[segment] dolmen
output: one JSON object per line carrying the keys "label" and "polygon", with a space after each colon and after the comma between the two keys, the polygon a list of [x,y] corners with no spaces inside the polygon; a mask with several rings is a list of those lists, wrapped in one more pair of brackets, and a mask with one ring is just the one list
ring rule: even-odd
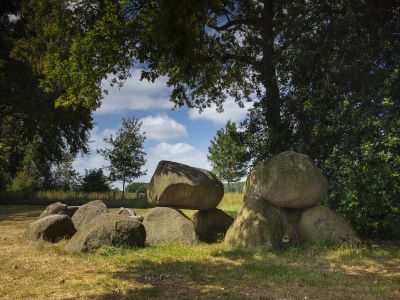
{"label": "dolmen", "polygon": [[[224,194],[224,188],[222,182],[210,171],[171,161],[160,161],[151,179],[147,192],[147,199],[150,206],[153,207],[144,217],[143,224],[145,227],[147,236],[146,240],[148,244],[155,243],[180,243],[192,245],[202,241],[210,243],[222,240],[227,230],[234,220],[222,211],[216,208],[221,201]],[[191,220],[179,209],[187,209],[198,210]]]}
{"label": "dolmen", "polygon": [[24,237],[30,240],[35,241],[39,239],[55,243],[61,240],[68,240],[64,248],[70,252],[85,252],[94,250],[104,245],[139,247],[144,247],[146,238],[146,232],[142,223],[144,217],[136,215],[131,209],[122,208],[116,213],[109,213],[105,204],[100,200],[96,200],[87,203],[81,206],[69,206],[59,202],[51,204],[42,212],[38,219],[30,224],[24,234]]}
{"label": "dolmen", "polygon": [[355,244],[360,243],[360,239],[350,224],[342,217],[328,208],[320,205],[321,200],[327,197],[328,181],[314,165],[308,156],[291,151],[287,151],[261,162],[252,170],[247,179],[244,189],[244,204],[225,236],[225,244],[230,248],[263,249],[277,249],[288,243],[294,244],[311,242],[316,243],[328,241],[345,242]]}

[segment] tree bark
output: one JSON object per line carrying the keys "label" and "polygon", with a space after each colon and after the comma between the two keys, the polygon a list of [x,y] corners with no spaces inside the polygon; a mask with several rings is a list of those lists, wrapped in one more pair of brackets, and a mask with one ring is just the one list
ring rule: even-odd
{"label": "tree bark", "polygon": [[274,9],[273,0],[264,0],[264,5],[262,13],[261,32],[263,42],[262,45],[263,57],[261,63],[261,70],[262,82],[265,88],[266,93],[260,102],[269,130],[269,137],[271,145],[271,149],[272,154],[277,154],[285,150],[285,137],[284,130],[281,118],[281,101],[276,72],[274,57],[274,41],[275,37],[274,33],[273,24]]}

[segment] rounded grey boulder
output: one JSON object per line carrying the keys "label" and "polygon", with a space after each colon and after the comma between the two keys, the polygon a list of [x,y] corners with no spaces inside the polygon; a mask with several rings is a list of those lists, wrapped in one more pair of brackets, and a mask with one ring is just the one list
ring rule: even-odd
{"label": "rounded grey boulder", "polygon": [[242,248],[251,250],[262,249],[268,250],[273,249],[277,249],[282,246],[283,228],[282,219],[277,210],[267,202],[252,198],[245,198],[244,204],[226,234],[224,242],[230,248]]}
{"label": "rounded grey boulder", "polygon": [[207,170],[193,167],[178,163],[169,161],[160,161],[150,182],[147,192],[147,199],[150,206],[165,206],[179,208],[183,208],[205,210],[216,208],[222,199],[224,192],[223,184],[213,173]]}
{"label": "rounded grey boulder", "polygon": [[73,214],[72,219],[73,222],[76,229],[78,230],[83,226],[91,221],[98,216],[102,214],[107,213],[107,208],[105,204],[100,200],[96,200],[87,203],[83,205]]}
{"label": "rounded grey boulder", "polygon": [[312,242],[316,243],[328,241],[341,242],[347,242],[353,244],[358,244],[362,242],[359,237],[350,224],[342,217],[327,207],[317,206],[303,212],[299,222],[299,231],[302,239],[307,242]]}
{"label": "rounded grey boulder", "polygon": [[72,252],[84,252],[96,249],[104,245],[110,245],[117,246],[122,245],[136,247],[143,247],[146,239],[146,232],[144,226],[130,217],[111,213],[106,213],[100,215],[85,225],[81,227],[78,231],[66,245],[65,250]]}
{"label": "rounded grey boulder", "polygon": [[53,203],[46,207],[46,209],[40,214],[39,218],[40,218],[56,214],[64,215],[68,215],[68,207],[67,205],[60,202],[55,202],[57,203]]}
{"label": "rounded grey boulder", "polygon": [[132,210],[128,208],[121,207],[117,212],[117,214],[125,215],[131,217],[137,216],[136,215],[136,213]]}
{"label": "rounded grey boulder", "polygon": [[24,234],[24,238],[29,239],[33,241],[41,239],[51,242],[56,242],[62,239],[67,239],[75,234],[76,230],[70,218],[66,215],[58,214],[54,214],[40,218],[34,222],[30,223]]}
{"label": "rounded grey boulder", "polygon": [[144,218],[143,222],[146,232],[146,243],[173,243],[196,244],[198,242],[193,222],[189,219],[180,211],[172,208],[162,207],[159,207],[150,209]]}
{"label": "rounded grey boulder", "polygon": [[258,197],[269,202],[276,207],[295,208],[307,208],[315,205],[327,195],[328,183],[326,179],[321,173],[319,169],[314,166],[310,158],[306,155],[290,151],[287,151],[262,162],[257,165],[251,172],[246,182],[245,189],[245,194],[251,197]]}
{"label": "rounded grey boulder", "polygon": [[205,242],[210,243],[218,242],[223,240],[228,229],[232,224],[234,219],[221,210],[219,209],[213,209],[211,210],[203,211],[199,211],[194,214],[192,218],[195,228],[197,234],[200,240]]}

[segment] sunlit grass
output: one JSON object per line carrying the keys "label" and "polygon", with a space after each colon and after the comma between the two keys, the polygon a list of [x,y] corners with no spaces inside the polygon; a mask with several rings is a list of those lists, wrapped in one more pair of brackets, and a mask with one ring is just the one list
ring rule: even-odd
{"label": "sunlit grass", "polygon": [[[41,241],[31,244],[20,237],[32,218],[29,214],[26,219],[14,218],[14,213],[27,213],[33,208],[36,212],[38,207],[20,206],[0,206],[0,298],[9,299],[58,299],[62,298],[105,299],[146,299],[151,298],[174,299],[211,298],[240,299],[246,298],[289,299],[400,299],[400,248],[398,243],[381,242],[377,243],[367,241],[361,247],[332,245],[327,244],[290,247],[275,251],[262,251],[250,252],[242,250],[229,250],[222,244],[201,244],[193,246],[174,244],[149,245],[140,249],[105,246],[93,253],[83,254],[69,254],[63,250],[65,240],[55,245]],[[241,206],[241,196],[226,195],[220,206],[229,210]]]}

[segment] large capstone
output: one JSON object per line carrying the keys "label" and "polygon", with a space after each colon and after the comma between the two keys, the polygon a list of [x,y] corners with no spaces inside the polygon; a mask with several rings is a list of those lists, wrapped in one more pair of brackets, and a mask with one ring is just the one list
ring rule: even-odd
{"label": "large capstone", "polygon": [[326,179],[321,173],[319,169],[314,166],[310,158],[306,155],[290,151],[287,151],[259,163],[251,172],[246,182],[245,189],[245,194],[251,197],[257,197],[262,199],[277,207],[294,208],[307,208],[315,205],[327,195],[328,183]]}
{"label": "large capstone", "polygon": [[76,229],[78,230],[83,226],[91,221],[98,216],[102,214],[107,213],[107,208],[105,204],[100,200],[96,200],[90,202],[83,205],[73,214],[72,219],[73,222]]}
{"label": "large capstone", "polygon": [[204,211],[199,211],[194,214],[192,218],[195,228],[197,234],[200,240],[208,243],[212,243],[216,242],[223,241],[226,233],[228,229],[232,224],[234,219],[221,210],[219,209],[214,209],[210,210]]}
{"label": "large capstone", "polygon": [[143,225],[132,218],[127,216],[110,213],[106,213],[100,215],[85,225],[81,227],[78,231],[66,245],[65,250],[73,252],[84,252],[96,249],[104,245],[139,247],[143,247],[146,239],[146,232]]}
{"label": "large capstone", "polygon": [[329,241],[340,242],[346,242],[348,243],[357,244],[361,242],[359,237],[350,224],[342,217],[327,207],[317,206],[303,212],[299,222],[299,230],[301,238],[306,242],[311,242],[316,243]]}
{"label": "large capstone", "polygon": [[244,204],[235,219],[233,223],[228,230],[225,237],[225,244],[230,248],[242,248],[252,250],[262,249],[267,250],[280,248],[282,246],[283,230],[283,226],[282,219],[277,209],[272,206],[267,202],[256,198],[245,198]]}
{"label": "large capstone", "polygon": [[144,216],[143,224],[145,227],[147,236],[145,240],[149,243],[174,243],[195,244],[198,242],[193,222],[189,219],[180,211],[176,209],[164,207],[159,207],[153,208]]}
{"label": "large capstone", "polygon": [[30,223],[24,234],[24,238],[34,241],[41,239],[51,242],[57,242],[60,240],[69,238],[75,234],[76,230],[70,218],[66,215],[58,214],[54,214],[40,218],[34,222]]}
{"label": "large capstone", "polygon": [[56,214],[67,215],[68,215],[68,206],[65,204],[58,202],[54,203],[53,203],[46,207],[46,209],[40,214],[39,218],[40,218]]}
{"label": "large capstone", "polygon": [[207,170],[193,167],[178,163],[169,161],[160,161],[153,176],[152,177],[147,192],[147,198],[150,206],[165,206],[179,208],[184,208],[202,210],[207,210],[215,208],[220,202],[224,193],[223,183],[211,172]]}

